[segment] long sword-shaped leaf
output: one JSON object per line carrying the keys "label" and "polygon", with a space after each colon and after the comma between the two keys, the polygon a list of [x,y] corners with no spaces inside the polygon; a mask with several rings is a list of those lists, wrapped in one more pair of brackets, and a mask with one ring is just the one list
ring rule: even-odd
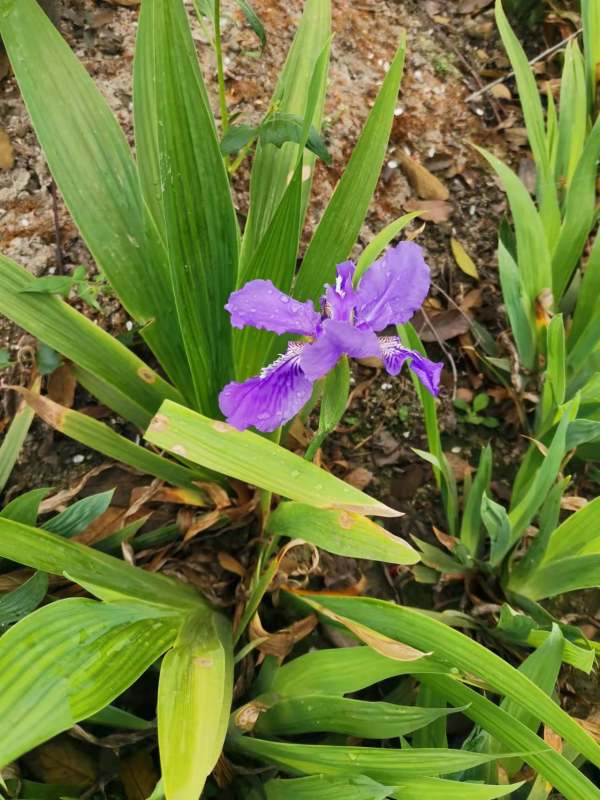
{"label": "long sword-shaped leaf", "polygon": [[[433,778],[418,778],[405,782],[396,787],[384,786],[365,777],[348,778],[321,775],[302,778],[288,779],[272,779],[265,784],[266,800],[341,800],[383,800],[389,796],[400,800],[494,800],[512,794],[521,784],[514,784],[503,786],[495,786]],[[249,800],[256,800],[253,795]]]}
{"label": "long sword-shaped leaf", "polygon": [[358,514],[344,511],[316,508],[311,504],[293,503],[282,503],[269,516],[266,531],[273,534],[302,539],[318,546],[330,552],[356,558],[363,558],[398,564],[413,564],[419,560],[419,553],[402,539],[393,535],[367,518]]}
{"label": "long sword-shaped leaf", "polygon": [[552,289],[552,273],[550,255],[540,216],[526,188],[515,173],[492,154],[482,148],[477,148],[497,173],[503,184],[507,194],[516,230],[517,256],[520,279],[529,303],[529,309],[533,308],[538,297],[545,290]]}
{"label": "long sword-shaped leaf", "polygon": [[244,736],[231,736],[228,740],[229,748],[236,752],[278,765],[288,773],[347,775],[363,774],[375,780],[393,783],[401,783],[403,779],[448,775],[487,763],[496,757],[472,753],[466,751],[437,748],[431,749],[419,748],[398,750],[380,748],[293,744],[275,742]]}
{"label": "long sword-shaped leaf", "polygon": [[553,170],[551,166],[544,121],[543,109],[535,78],[521,44],[512,30],[504,12],[501,0],[496,0],[495,11],[498,28],[515,73],[521,106],[525,120],[530,145],[538,171],[538,192],[540,204],[540,214],[548,240],[551,245],[555,242],[560,224],[560,215]]}
{"label": "long sword-shaped leaf", "polygon": [[[311,81],[317,61],[331,37],[331,0],[307,0],[304,7],[304,13],[273,96],[272,103],[281,112],[296,115],[304,119],[309,101]],[[250,207],[243,238],[241,265],[243,270],[250,261],[274,216],[298,161],[299,145],[289,142],[279,149],[273,145],[258,145],[252,169],[250,192]],[[302,161],[310,175],[303,183],[300,219],[304,219],[304,214],[310,191],[315,158],[312,154],[305,150]],[[311,122],[318,132],[320,127],[325,97],[326,82],[324,74]]]}
{"label": "long sword-shaped leaf", "polygon": [[260,715],[254,731],[261,736],[289,736],[300,734],[326,732],[339,733],[369,739],[385,739],[394,738],[420,729],[437,720],[442,720],[451,712],[445,708],[421,708],[417,706],[401,706],[381,701],[372,702],[318,694],[283,699],[278,701]]}
{"label": "long sword-shaped leaf", "polygon": [[192,386],[187,387],[186,395],[198,409],[215,414],[217,393],[232,376],[231,326],[224,306],[237,280],[238,230],[230,189],[214,122],[182,0],[144,0],[138,30],[135,86],[143,101],[135,104],[136,133],[141,148],[138,159],[158,165],[161,192],[157,199],[155,168],[141,171],[145,195],[162,216],[177,317],[192,377]]}
{"label": "long sword-shaped leaf", "polygon": [[143,204],[139,188],[138,173],[125,137],[106,101],[84,68],[34,0],[2,3],[0,31],[35,129],[54,177],[73,217],[94,257],[116,291],[129,314],[145,327],[143,334],[169,374],[178,378],[176,367],[181,361],[181,342],[174,313],[173,295],[163,253],[156,251],[156,242],[148,242]]}
{"label": "long sword-shaped leaf", "polygon": [[317,299],[325,282],[334,280],[335,265],[347,257],[355,243],[377,183],[386,152],[393,119],[393,114],[403,72],[405,45],[403,40],[392,63],[359,140],[307,249],[296,283],[294,294],[300,299]]}
{"label": "long sword-shaped leaf", "polygon": [[230,623],[216,613],[191,614],[184,623],[173,649],[165,656],[161,668],[158,697],[158,736],[163,780],[167,800],[196,800],[202,792],[205,781],[219,758],[225,737],[231,707],[233,676],[233,658]]}
{"label": "long sword-shaped leaf", "polygon": [[99,551],[36,528],[6,519],[0,519],[0,556],[39,570],[58,575],[66,573],[76,581],[84,582],[87,588],[93,585],[93,593],[102,599],[136,599],[152,605],[186,611],[190,611],[205,606],[204,601],[191,587],[159,574],[152,574]]}
{"label": "long sword-shaped leaf", "polygon": [[201,469],[188,469],[133,442],[119,434],[107,425],[84,414],[61,406],[45,397],[40,396],[21,388],[20,393],[24,395],[28,403],[45,422],[65,435],[109,457],[126,464],[144,473],[152,475],[172,484],[194,490],[193,481],[211,479],[211,474]]}
{"label": "long sword-shaped leaf", "polygon": [[127,601],[106,604],[91,600],[75,598],[57,602],[36,611],[9,630],[0,640],[0,713],[11,735],[2,737],[0,745],[0,764],[4,766],[37,745],[103,708],[126,689],[169,647],[176,635],[178,616],[146,604]]}
{"label": "long sword-shaped leaf", "polygon": [[0,312],[23,328],[110,387],[115,401],[112,408],[142,427],[165,398],[180,399],[179,393],[123,345],[86,317],[55,296],[38,294],[22,293],[35,279],[24,269],[6,257],[0,256]]}
{"label": "long sword-shaped leaf", "polygon": [[344,598],[331,595],[317,594],[301,596],[309,600],[312,608],[323,606],[328,610],[378,631],[384,635],[425,651],[433,651],[435,659],[472,674],[483,680],[496,691],[513,700],[536,715],[595,764],[600,766],[600,746],[588,734],[529,679],[509,665],[498,656],[470,638],[434,619],[418,611],[383,601],[365,598]]}
{"label": "long sword-shaped leaf", "polygon": [[600,792],[585,776],[559,753],[547,747],[541,739],[521,722],[480,694],[455,680],[442,676],[424,676],[423,681],[441,693],[455,706],[463,705],[465,709],[463,713],[490,733],[506,747],[524,752],[528,763],[562,792],[567,800],[599,800]]}
{"label": "long sword-shaped leaf", "polygon": [[398,516],[398,512],[381,503],[273,442],[249,431],[240,432],[226,423],[209,419],[174,403],[167,402],[163,405],[146,432],[146,439],[160,447],[201,465],[283,496],[319,507],[334,507],[369,515]]}
{"label": "long sword-shaped leaf", "polygon": [[596,90],[598,79],[598,65],[600,61],[600,6],[596,0],[582,0],[581,6],[583,27],[586,79],[588,86],[588,104],[592,119],[597,106]]}
{"label": "long sword-shaped leaf", "polygon": [[584,247],[593,227],[596,209],[596,185],[598,174],[598,160],[600,156],[600,118],[599,116],[587,139],[580,158],[575,168],[565,201],[564,219],[553,256],[554,290],[556,298],[560,298],[566,289],[576,266],[583,252]]}

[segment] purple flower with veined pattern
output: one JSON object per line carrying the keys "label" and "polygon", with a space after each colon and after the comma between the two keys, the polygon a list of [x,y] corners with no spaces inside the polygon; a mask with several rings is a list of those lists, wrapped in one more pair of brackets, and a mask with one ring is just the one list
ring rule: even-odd
{"label": "purple flower with veined pattern", "polygon": [[437,395],[442,364],[430,361],[418,352],[404,347],[397,336],[378,337],[376,333],[391,325],[406,323],[420,307],[430,286],[429,270],[419,246],[412,242],[404,242],[390,249],[365,272],[356,288],[352,285],[356,266],[349,260],[338,265],[335,286],[326,285],[321,302],[321,313],[317,313],[310,301],[300,302],[278,290],[270,280],[253,280],[231,294],[225,309],[230,313],[232,326],[242,329],[247,325],[279,334],[293,334],[309,337],[308,341],[292,341],[285,352],[256,376],[240,383],[232,382],[223,389],[219,397],[220,408],[229,423],[240,430],[253,426],[264,432],[273,431],[295,416],[311,397],[314,382],[328,373],[343,355],[357,358],[380,357],[388,374],[397,375],[405,362],[431,394]]}

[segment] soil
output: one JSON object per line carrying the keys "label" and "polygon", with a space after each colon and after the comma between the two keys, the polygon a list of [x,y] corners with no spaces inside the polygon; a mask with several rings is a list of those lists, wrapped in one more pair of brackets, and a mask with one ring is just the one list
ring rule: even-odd
{"label": "soil", "polygon": [[[506,209],[505,196],[472,145],[484,145],[527,177],[532,170],[513,84],[507,80],[502,91],[467,100],[482,85],[508,72],[508,63],[496,33],[490,4],[411,0],[334,0],[332,62],[323,131],[333,162],[329,168],[319,161],[303,240],[309,238],[348,159],[405,28],[408,42],[405,73],[382,177],[356,247],[356,253],[389,221],[433,198],[418,194],[401,165],[407,155],[427,168],[448,190],[447,201],[433,200],[438,221],[416,220],[408,230],[425,249],[433,278],[427,309],[436,335],[422,322],[429,355],[446,361],[439,410],[444,442],[458,475],[477,464],[481,447],[491,439],[494,450],[497,497],[506,499],[515,467],[526,448],[520,418],[508,391],[489,380],[472,354],[478,335],[463,325],[465,313],[486,331],[502,356],[514,357],[504,334],[507,326],[497,279],[496,243],[498,223]],[[405,512],[395,531],[433,540],[432,525],[444,530],[443,514],[430,469],[411,449],[426,447],[420,408],[409,379],[391,379],[368,365],[356,365],[353,375],[354,400],[322,455],[329,468]],[[12,148],[12,165],[0,171],[0,250],[38,276],[70,271],[82,263],[93,276],[95,266],[51,179],[14,79],[10,75],[0,85],[0,124]],[[263,54],[233,1],[223,3],[223,41],[229,106],[240,122],[258,122],[265,110],[301,14],[301,0],[252,0],[267,30],[268,43]],[[138,10],[133,3],[63,0],[59,28],[94,79],[132,141],[132,65]],[[41,485],[68,487],[101,459],[35,421],[11,482],[10,493]],[[357,584],[365,572],[374,592],[391,598],[400,596],[415,605],[459,606],[463,585],[438,587],[434,593],[407,580],[407,575],[325,555],[320,567],[325,586],[345,587]],[[171,570],[197,575],[200,588],[222,584],[221,602],[234,602],[236,575],[205,557],[213,545],[206,542],[166,560]],[[2,386],[29,381],[33,339],[5,320],[0,320],[0,346],[8,348],[17,365],[1,374]],[[469,400],[478,391],[489,392],[492,402],[486,414],[502,421],[496,431],[467,424],[451,403],[456,394]],[[112,333],[127,333],[127,317],[112,297],[104,296],[102,314],[84,308]],[[194,23],[194,38],[214,106],[217,110],[213,56],[200,27]],[[526,34],[532,55],[563,34],[560,22]],[[245,162],[234,178],[235,201],[242,218],[247,213],[249,164]],[[247,566],[250,550],[247,539],[226,535],[216,545]],[[478,279],[459,269],[450,249],[451,237],[461,242],[477,267]],[[589,632],[597,636],[597,598],[586,597]],[[5,391],[0,416],[6,425],[15,411],[14,397]],[[555,66],[543,63],[550,79]],[[78,406],[90,400],[78,394]],[[571,603],[560,614],[574,613]],[[459,13],[470,5],[473,13]]]}

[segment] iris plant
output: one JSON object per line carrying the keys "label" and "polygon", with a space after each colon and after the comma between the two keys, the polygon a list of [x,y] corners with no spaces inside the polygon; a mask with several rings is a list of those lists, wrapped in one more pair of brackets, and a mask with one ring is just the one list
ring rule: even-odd
{"label": "iris plant", "polygon": [[306,337],[289,343],[286,351],[257,375],[243,382],[231,382],[220,392],[219,405],[229,423],[240,430],[253,426],[261,431],[270,432],[292,419],[311,398],[314,382],[327,374],[344,355],[356,358],[379,357],[389,375],[397,375],[405,362],[429,392],[437,395],[442,364],[430,361],[418,352],[404,347],[398,336],[376,336],[388,327],[408,322],[420,307],[427,294],[430,283],[429,270],[419,246],[412,242],[404,242],[390,249],[365,272],[356,287],[352,284],[356,268],[352,260],[338,264],[335,286],[326,285],[319,313],[310,301],[301,302],[278,290],[270,280],[252,280],[231,295],[225,308],[230,313],[232,326],[242,329],[247,325],[279,334],[293,334]]}

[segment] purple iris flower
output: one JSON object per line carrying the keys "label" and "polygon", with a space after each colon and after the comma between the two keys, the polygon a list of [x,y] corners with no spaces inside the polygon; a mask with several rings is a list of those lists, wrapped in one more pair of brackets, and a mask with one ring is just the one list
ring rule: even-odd
{"label": "purple iris flower", "polygon": [[328,373],[343,355],[357,358],[380,357],[388,374],[397,375],[405,362],[431,394],[437,395],[442,364],[430,361],[418,352],[404,347],[397,336],[378,337],[376,333],[391,325],[406,323],[420,307],[427,294],[430,283],[429,270],[420,247],[412,242],[403,242],[390,249],[365,272],[356,288],[352,285],[356,265],[349,260],[338,265],[335,286],[326,285],[319,314],[310,301],[300,302],[278,290],[270,280],[253,280],[231,294],[225,309],[230,313],[232,326],[242,329],[247,325],[279,334],[293,334],[309,337],[308,341],[291,341],[286,351],[257,375],[241,383],[231,382],[223,389],[219,397],[220,408],[230,424],[240,430],[253,426],[263,432],[273,431],[295,416],[310,399],[314,382]]}

